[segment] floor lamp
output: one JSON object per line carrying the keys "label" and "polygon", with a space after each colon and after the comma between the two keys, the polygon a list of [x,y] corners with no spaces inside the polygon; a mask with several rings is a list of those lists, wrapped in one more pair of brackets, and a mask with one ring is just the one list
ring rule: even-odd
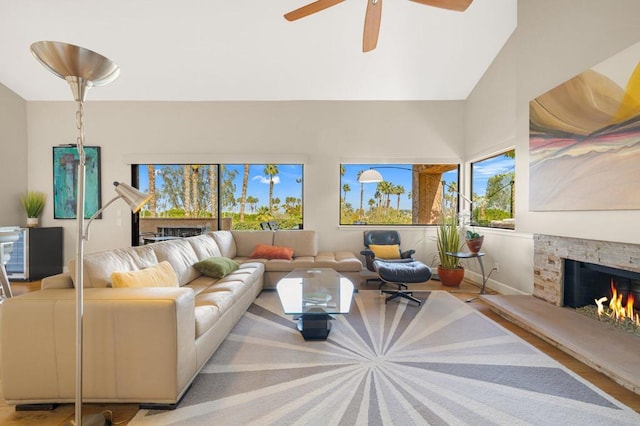
{"label": "floor lamp", "polygon": [[[88,239],[88,228],[92,221],[104,208],[98,211],[90,220],[85,231],[84,222],[85,192],[85,175],[86,159],[84,149],[83,105],[88,89],[92,87],[105,85],[116,79],[119,74],[119,67],[109,59],[93,51],[67,43],[52,41],[40,41],[31,44],[31,52],[40,63],[51,72],[69,83],[77,106],[76,117],[77,136],[76,142],[79,159],[77,177],[76,213],[77,219],[77,244],[75,280],[76,308],[76,370],[75,425],[80,426],[82,422],[82,356],[83,294],[83,271],[84,241]],[[118,196],[107,204],[105,208],[116,199],[121,198],[125,199],[136,213],[149,198],[128,185],[115,183]]]}

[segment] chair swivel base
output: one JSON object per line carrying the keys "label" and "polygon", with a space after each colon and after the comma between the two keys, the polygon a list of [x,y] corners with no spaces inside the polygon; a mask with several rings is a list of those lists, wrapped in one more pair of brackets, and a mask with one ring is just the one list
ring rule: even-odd
{"label": "chair swivel base", "polygon": [[399,290],[406,289],[408,289],[408,287],[405,283],[389,282],[381,281],[380,285],[379,286],[379,290],[381,290],[382,291],[385,286],[388,285],[395,285],[399,286]]}
{"label": "chair swivel base", "polygon": [[413,296],[413,292],[409,291],[405,291],[401,289],[397,290],[382,290],[381,293],[383,294],[387,294],[391,295],[385,298],[385,305],[389,301],[398,298],[404,298],[416,302],[419,306],[423,302],[419,299]]}

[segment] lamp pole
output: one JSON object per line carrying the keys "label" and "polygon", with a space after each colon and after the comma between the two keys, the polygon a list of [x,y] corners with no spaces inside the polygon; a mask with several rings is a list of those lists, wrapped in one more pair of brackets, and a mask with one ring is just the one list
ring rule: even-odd
{"label": "lamp pole", "polygon": [[83,99],[77,100],[77,110],[76,114],[77,126],[77,148],[79,157],[78,170],[77,195],[76,199],[77,233],[76,274],[76,352],[76,380],[75,411],[76,425],[81,425],[82,398],[83,390],[82,386],[83,368],[83,316],[84,312],[83,295],[83,280],[84,232],[85,184],[86,158],[84,146]]}
{"label": "lamp pole", "polygon": [[75,284],[76,306],[76,370],[75,425],[80,426],[82,422],[82,392],[83,292],[84,211],[85,199],[85,173],[86,159],[84,149],[84,141],[83,104],[89,87],[108,84],[119,76],[119,67],[109,59],[95,52],[81,47],[66,43],[54,41],[40,41],[31,44],[31,51],[35,58],[46,68],[58,77],[65,79],[70,86],[77,106],[76,115],[78,162],[76,208],[77,228],[76,279]]}

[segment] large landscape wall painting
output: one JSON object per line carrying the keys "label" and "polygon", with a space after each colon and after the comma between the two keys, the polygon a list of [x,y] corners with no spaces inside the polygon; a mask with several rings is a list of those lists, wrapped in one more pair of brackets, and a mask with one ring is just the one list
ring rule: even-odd
{"label": "large landscape wall painting", "polygon": [[530,102],[530,210],[536,211],[640,209],[640,62],[640,43],[547,92]]}

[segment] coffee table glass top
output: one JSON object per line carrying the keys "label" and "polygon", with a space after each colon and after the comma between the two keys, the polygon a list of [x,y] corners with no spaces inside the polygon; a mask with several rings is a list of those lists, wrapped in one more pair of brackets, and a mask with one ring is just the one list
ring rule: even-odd
{"label": "coffee table glass top", "polygon": [[276,288],[284,311],[286,315],[341,314],[348,314],[354,289],[353,283],[348,279],[331,268],[313,268],[311,269],[296,269],[279,281]]}

